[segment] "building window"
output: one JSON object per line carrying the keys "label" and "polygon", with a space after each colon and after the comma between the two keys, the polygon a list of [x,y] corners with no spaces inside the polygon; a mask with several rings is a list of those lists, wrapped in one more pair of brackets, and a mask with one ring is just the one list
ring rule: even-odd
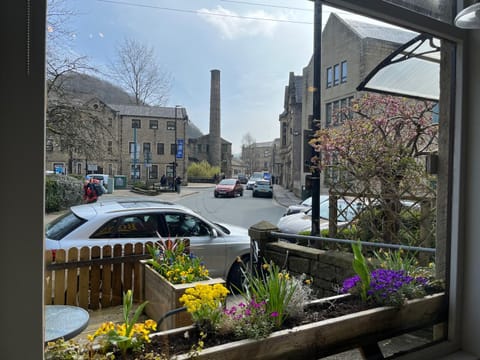
{"label": "building window", "polygon": [[151,167],[149,171],[149,179],[158,179],[158,165],[151,165]]}
{"label": "building window", "polygon": [[171,144],[170,154],[172,155],[176,155],[176,144]]}
{"label": "building window", "polygon": [[131,165],[131,172],[130,177],[132,180],[136,180],[140,179],[140,174],[141,168],[140,170],[140,165],[136,164],[138,165]]}
{"label": "building window", "polygon": [[113,153],[113,143],[112,141],[108,141],[107,146],[107,153],[110,155],[114,154]]}
{"label": "building window", "polygon": [[333,72],[332,67],[328,67],[327,70],[326,77],[327,81],[326,86],[327,88],[332,87],[333,76]]}
{"label": "building window", "polygon": [[335,64],[334,67],[334,86],[339,85],[340,81],[340,68],[339,64]]}
{"label": "building window", "polygon": [[197,152],[200,153],[202,152],[202,144],[197,144]]}
{"label": "building window", "polygon": [[108,120],[108,126],[111,127],[113,126],[113,121],[112,117],[109,117]]}
{"label": "building window", "polygon": [[111,164],[108,164],[108,173],[109,175],[113,175],[113,164],[109,163]]}
{"label": "building window", "polygon": [[332,103],[328,103],[327,105],[326,103],[326,116],[325,114],[326,127],[330,127],[332,123]]}
{"label": "building window", "polygon": [[205,144],[205,152],[208,153],[209,153],[209,144]]}
{"label": "building window", "polygon": [[141,128],[141,120],[139,119],[132,119],[132,128]]}
{"label": "building window", "polygon": [[176,125],[175,121],[167,121],[167,130],[175,130]]}
{"label": "building window", "polygon": [[157,143],[157,154],[160,155],[164,155],[164,143]]}
{"label": "building window", "polygon": [[81,174],[82,172],[82,163],[78,163],[77,166],[77,174]]}
{"label": "building window", "polygon": [[282,125],[282,145],[285,146],[286,146],[287,142],[287,123],[283,122]]}
{"label": "building window", "polygon": [[149,123],[149,128],[152,129],[158,129],[158,120],[150,120]]}
{"label": "building window", "polygon": [[341,64],[341,81],[342,83],[346,83],[347,81],[348,72],[347,61],[342,61]]}
{"label": "building window", "polygon": [[143,153],[150,153],[151,151],[151,143],[143,143]]}

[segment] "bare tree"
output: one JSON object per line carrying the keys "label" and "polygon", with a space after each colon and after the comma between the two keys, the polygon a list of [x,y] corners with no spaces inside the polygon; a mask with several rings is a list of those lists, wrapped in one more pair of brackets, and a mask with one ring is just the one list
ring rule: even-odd
{"label": "bare tree", "polygon": [[242,138],[242,150],[241,159],[246,163],[248,170],[249,174],[251,174],[256,170],[255,167],[255,153],[256,141],[248,131]]}
{"label": "bare tree", "polygon": [[171,83],[171,79],[170,74],[162,70],[158,64],[152,47],[142,44],[136,40],[125,38],[121,44],[117,47],[117,52],[115,60],[111,63],[114,78],[119,82],[120,86],[134,97],[137,105],[164,105],[168,99]]}
{"label": "bare tree", "polygon": [[74,72],[79,73],[96,71],[88,63],[87,56],[79,56],[71,50],[71,41],[75,32],[68,25],[71,18],[78,15],[68,7],[66,0],[48,0],[47,15],[47,99],[46,127],[47,146],[57,150],[68,155],[68,172],[72,173],[72,166],[74,157],[88,158],[97,160],[101,159],[106,152],[106,148],[109,140],[113,141],[113,137],[101,113],[85,105],[66,91],[65,82],[68,78],[68,74]]}

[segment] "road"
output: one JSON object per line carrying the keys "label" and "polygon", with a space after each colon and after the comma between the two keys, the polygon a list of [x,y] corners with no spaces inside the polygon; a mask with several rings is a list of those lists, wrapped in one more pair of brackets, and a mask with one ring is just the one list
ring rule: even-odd
{"label": "road", "polygon": [[252,197],[252,190],[244,190],[244,195],[233,198],[215,198],[213,194],[213,188],[204,188],[199,190],[195,193],[175,201],[190,208],[211,221],[227,223],[247,228],[261,221],[267,221],[275,225],[285,211],[285,207],[276,202],[275,199]]}

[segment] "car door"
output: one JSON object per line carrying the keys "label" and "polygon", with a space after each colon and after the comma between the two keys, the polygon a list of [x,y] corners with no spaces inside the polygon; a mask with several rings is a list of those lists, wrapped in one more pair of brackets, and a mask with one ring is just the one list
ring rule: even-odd
{"label": "car door", "polygon": [[162,213],[162,237],[173,239],[178,238],[182,239],[186,238],[190,240],[190,250],[192,254],[200,258],[205,264],[211,277],[223,277],[226,265],[226,243],[223,236],[217,236],[210,225],[194,215],[174,211]]}

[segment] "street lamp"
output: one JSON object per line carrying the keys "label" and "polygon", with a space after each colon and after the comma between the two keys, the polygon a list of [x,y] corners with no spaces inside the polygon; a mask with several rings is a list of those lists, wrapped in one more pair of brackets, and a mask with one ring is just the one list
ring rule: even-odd
{"label": "street lamp", "polygon": [[175,145],[174,147],[175,151],[173,165],[173,179],[174,189],[176,189],[176,178],[177,156],[178,152],[177,137],[177,109],[181,108],[181,105],[176,105],[175,108],[175,118],[174,135]]}

